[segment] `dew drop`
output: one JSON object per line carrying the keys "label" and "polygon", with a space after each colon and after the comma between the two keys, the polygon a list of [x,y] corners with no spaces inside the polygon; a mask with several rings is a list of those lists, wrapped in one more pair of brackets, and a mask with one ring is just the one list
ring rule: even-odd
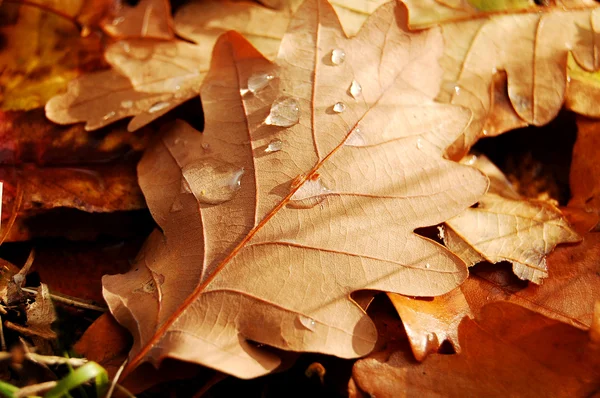
{"label": "dew drop", "polygon": [[475,164],[477,160],[477,156],[475,155],[471,155],[469,159],[464,162],[468,165],[473,165]]}
{"label": "dew drop", "polygon": [[454,91],[456,95],[460,95],[461,91],[461,90],[460,86],[456,85],[455,87],[454,85]]}
{"label": "dew drop", "polygon": [[357,127],[353,129],[344,143],[344,145],[348,146],[359,147],[364,146],[368,143],[367,142],[363,134],[363,129],[359,126],[357,126]]}
{"label": "dew drop", "polygon": [[241,180],[244,173],[244,169],[227,162],[212,158],[206,158],[191,163],[185,166],[182,171],[184,180],[182,182],[183,190],[187,190],[193,194],[199,202],[210,204],[219,204],[233,199],[241,187]]}
{"label": "dew drop", "polygon": [[297,320],[298,318],[299,323],[305,328],[311,331],[315,331],[316,324],[315,320],[309,317],[302,315],[298,315]]}
{"label": "dew drop", "polygon": [[116,112],[112,111],[103,116],[103,120],[108,120],[112,118],[116,115]]}
{"label": "dew drop", "polygon": [[290,199],[289,206],[295,208],[308,209],[313,207],[322,202],[329,193],[333,192],[322,183],[319,177],[307,180],[306,180],[294,193]]}
{"label": "dew drop", "polygon": [[114,18],[111,23],[112,23],[113,26],[116,26],[120,24],[125,21],[125,18],[121,16],[121,17]]}
{"label": "dew drop", "polygon": [[280,97],[272,104],[270,112],[265,121],[265,124],[286,127],[293,126],[299,122],[299,104],[296,99],[289,97]]}
{"label": "dew drop", "polygon": [[149,113],[155,113],[165,109],[166,108],[170,106],[170,103],[168,102],[160,101],[162,102],[158,102],[152,105],[148,110]]}
{"label": "dew drop", "polygon": [[489,133],[488,130],[484,129],[482,132],[482,133],[484,136],[488,136]]}
{"label": "dew drop", "polygon": [[431,266],[429,263],[426,263],[426,267],[428,270]]}
{"label": "dew drop", "polygon": [[247,87],[246,89],[241,89],[240,91],[242,95],[249,93],[255,94],[259,91],[266,87],[270,82],[270,81],[274,79],[275,75],[271,73],[267,73],[261,72],[263,73],[257,73],[253,74],[248,78]]}
{"label": "dew drop", "polygon": [[133,101],[129,100],[126,100],[121,102],[121,107],[128,109],[132,107],[133,105]]}
{"label": "dew drop", "polygon": [[362,88],[360,84],[355,80],[353,80],[349,88],[349,92],[351,96],[355,99],[356,99],[360,96],[362,92]]}
{"label": "dew drop", "polygon": [[341,113],[345,111],[346,109],[346,105],[342,102],[336,102],[333,107],[333,111],[337,113]]}
{"label": "dew drop", "polygon": [[270,142],[265,149],[264,152],[269,153],[277,152],[281,150],[283,146],[283,145],[282,141],[278,140],[274,140]]}
{"label": "dew drop", "polygon": [[333,49],[331,52],[331,60],[332,64],[336,65],[340,65],[341,64],[345,61],[346,53],[341,49]]}
{"label": "dew drop", "polygon": [[418,138],[417,141],[416,146],[418,150],[419,148],[419,150],[423,148],[423,144],[421,138]]}
{"label": "dew drop", "polygon": [[120,44],[122,48],[125,53],[130,53],[131,49],[130,44],[125,41],[121,41]]}

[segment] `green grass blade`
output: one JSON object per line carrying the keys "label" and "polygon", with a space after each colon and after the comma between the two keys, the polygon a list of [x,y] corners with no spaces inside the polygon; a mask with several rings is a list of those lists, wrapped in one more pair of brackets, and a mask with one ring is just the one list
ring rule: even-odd
{"label": "green grass blade", "polygon": [[70,390],[78,387],[91,380],[95,380],[98,397],[101,397],[108,386],[108,375],[105,369],[96,363],[94,362],[89,362],[75,370],[66,377],[59,381],[55,387],[44,395],[44,398],[59,398],[68,395]]}
{"label": "green grass blade", "polygon": [[14,394],[18,391],[19,391],[19,388],[9,383],[2,381],[0,381],[0,394],[1,394],[5,397],[7,397],[12,398]]}

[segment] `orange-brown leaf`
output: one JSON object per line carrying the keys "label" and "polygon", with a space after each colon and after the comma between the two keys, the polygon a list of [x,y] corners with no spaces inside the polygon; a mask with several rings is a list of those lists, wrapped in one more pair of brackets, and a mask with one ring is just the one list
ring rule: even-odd
{"label": "orange-brown leaf", "polygon": [[[478,170],[443,159],[441,154],[467,124],[470,113],[457,107],[432,102],[442,72],[436,61],[442,47],[438,30],[410,34],[406,30],[403,6],[390,2],[372,15],[356,38],[347,39],[330,5],[322,0],[307,1],[293,18],[275,64],[268,61],[237,33],[226,33],[215,46],[211,71],[201,90],[207,126],[202,135],[181,121],[166,129],[161,140],[146,153],[139,166],[139,179],[150,210],[161,228],[151,235],[130,273],[104,278],[105,297],[115,317],[133,333],[135,341],[128,372],[145,360],[158,363],[167,357],[198,363],[241,377],[256,377],[277,368],[281,359],[269,350],[253,345],[252,341],[290,351],[314,351],[353,358],[370,352],[377,334],[365,312],[348,297],[356,290],[371,289],[415,295],[440,295],[459,285],[467,275],[464,263],[442,247],[413,233],[413,229],[445,220],[474,202],[486,189],[487,181]],[[274,76],[249,90],[248,79]],[[332,60],[333,50],[345,52],[343,59]]]}
{"label": "orange-brown leaf", "polygon": [[[570,52],[585,71],[597,70],[600,66],[596,41],[598,12],[597,3],[587,0],[564,1],[558,6],[534,6],[512,13],[503,12],[493,13],[479,12],[463,5],[452,7],[433,0],[405,0],[411,12],[410,19],[413,26],[423,27],[441,23],[446,46],[444,56],[441,61],[445,71],[444,79],[438,99],[466,107],[473,111],[474,119],[470,126],[450,150],[451,154],[460,157],[482,136],[499,134],[527,124],[542,125],[552,120],[558,113],[564,101],[567,84],[567,60]],[[466,17],[471,19],[454,22]]]}
{"label": "orange-brown leaf", "polygon": [[451,397],[476,396],[502,397],[509,396],[533,397],[548,396],[592,396],[600,387],[600,359],[599,346],[591,342],[587,333],[510,303],[492,303],[483,308],[481,315],[477,321],[466,319],[459,326],[459,338],[463,348],[460,355],[431,355],[423,363],[415,364],[406,348],[388,353],[379,353],[370,358],[360,360],[354,365],[353,378],[360,388],[372,396],[383,397],[395,397],[399,391],[410,396],[436,395]]}

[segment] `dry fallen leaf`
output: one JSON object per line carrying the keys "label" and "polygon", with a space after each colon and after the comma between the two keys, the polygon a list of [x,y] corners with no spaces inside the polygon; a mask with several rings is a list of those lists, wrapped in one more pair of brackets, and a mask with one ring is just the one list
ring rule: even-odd
{"label": "dry fallen leaf", "polygon": [[500,170],[498,169],[484,156],[467,157],[466,163],[471,164],[486,174],[490,180],[490,189],[481,199],[476,207],[467,209],[459,215],[447,221],[444,233],[444,241],[448,248],[463,259],[470,266],[483,260],[493,263],[507,260],[513,264],[513,272],[519,277],[540,284],[548,275],[546,257],[558,243],[577,242],[581,239],[564,218],[559,209],[547,202],[524,199],[515,192]]}
{"label": "dry fallen leaf", "polygon": [[51,325],[57,318],[55,310],[51,300],[49,291],[47,286],[42,283],[38,289],[35,297],[35,301],[26,307],[26,311],[27,321],[26,326],[21,326],[12,322],[7,321],[3,322],[5,326],[18,332],[28,336],[36,337],[52,341],[57,339],[56,333],[52,330]]}
{"label": "dry fallen leaf", "polygon": [[81,26],[81,36],[89,36],[93,30],[99,28],[112,37],[117,38],[147,38],[170,39],[174,37],[172,23],[170,5],[168,0],[142,0],[136,1],[134,6],[120,0],[28,0],[26,6],[35,7],[57,15],[75,25]]}
{"label": "dry fallen leaf", "polygon": [[[288,3],[281,9],[275,10],[260,6],[256,3],[211,0],[190,2],[179,9],[175,17],[175,29],[181,37],[193,41],[196,45],[181,41],[124,40],[108,47],[105,53],[106,59],[113,69],[83,76],[69,84],[68,93],[54,97],[46,106],[47,117],[56,123],[65,124],[86,121],[86,130],[93,130],[123,118],[134,116],[129,125],[129,130],[133,131],[145,125],[196,95],[209,68],[211,51],[218,37],[229,30],[236,30],[245,36],[267,58],[274,59],[292,14],[300,4],[300,0]],[[337,5],[347,21],[345,25],[346,31],[355,33],[370,12],[384,1],[358,0],[352,3]]]}
{"label": "dry fallen leaf", "polygon": [[[563,1],[559,6],[532,7],[513,13],[500,12],[496,14],[474,11],[466,6],[451,7],[432,0],[404,0],[410,10],[411,26],[421,28],[445,21],[441,26],[446,44],[444,57],[440,61],[445,70],[444,80],[438,98],[442,101],[464,106],[472,110],[474,115],[473,121],[465,133],[449,151],[454,157],[464,154],[480,136],[497,134],[529,124],[542,125],[552,120],[558,113],[564,101],[567,82],[567,58],[571,52],[579,65],[589,72],[600,68],[600,62],[597,56],[598,46],[595,40],[597,20],[600,16],[597,3],[590,0]],[[464,21],[451,22],[465,17],[472,18]]]}
{"label": "dry fallen leaf", "polygon": [[110,70],[84,75],[70,83],[67,93],[54,97],[48,101],[45,108],[47,117],[55,123],[66,124],[86,121],[85,130],[93,130],[130,116],[135,116],[129,123],[128,130],[134,131],[198,94],[198,89],[204,75],[201,68],[208,62],[208,55],[203,48],[186,42],[178,41],[123,40],[109,46],[105,52],[105,58],[114,68]]}
{"label": "dry fallen leaf", "polygon": [[422,363],[416,365],[407,349],[390,352],[375,353],[371,357],[357,361],[353,370],[353,378],[359,388],[371,396],[384,397],[396,397],[399,391],[408,396],[435,396],[458,397],[471,396],[502,397],[510,396],[529,397],[552,396],[593,396],[600,387],[600,363],[599,346],[590,341],[588,333],[509,303],[492,303],[483,308],[482,314],[477,321],[466,319],[460,325],[459,336],[463,350],[459,355],[431,355]]}
{"label": "dry fallen leaf", "polygon": [[459,325],[465,316],[472,317],[471,310],[461,289],[457,288],[447,294],[428,300],[420,300],[390,293],[388,295],[400,317],[411,345],[412,352],[418,361],[422,361],[431,353],[437,352],[445,341],[450,342],[457,353],[460,353],[461,349],[459,341],[458,330]]}
{"label": "dry fallen leaf", "polygon": [[[290,18],[290,11],[275,11],[254,3],[219,1],[192,2],[183,6],[176,14],[175,25],[178,34],[196,44],[180,41],[122,40],[108,47],[105,52],[105,58],[114,69],[85,75],[69,84],[68,93],[52,98],[46,105],[46,116],[56,123],[67,124],[85,121],[87,130],[93,130],[127,117],[134,116],[127,127],[131,131],[136,130],[198,94],[202,82],[209,68],[211,51],[219,35],[233,29],[249,37],[260,50],[274,56]],[[265,26],[269,26],[269,32],[264,32]]]}
{"label": "dry fallen leaf", "polygon": [[194,362],[244,378],[255,377],[272,371],[281,363],[278,355],[249,341],[291,351],[315,351],[348,358],[366,354],[373,348],[377,332],[363,310],[348,298],[352,291],[365,289],[389,291],[410,295],[441,295],[459,285],[467,275],[463,262],[441,246],[412,232],[415,228],[449,219],[484,194],[488,182],[478,170],[442,159],[441,154],[470,120],[468,110],[432,102],[442,73],[436,61],[441,51],[441,37],[436,29],[412,34],[405,31],[405,11],[400,4],[388,3],[372,15],[356,38],[347,40],[329,3],[313,0],[305,3],[292,20],[274,65],[260,55],[237,33],[224,34],[215,48],[211,71],[201,90],[207,126],[202,135],[181,121],[169,127],[159,143],[147,151],[138,168],[139,180],[151,212],[161,228],[151,235],[130,273],[104,278],[104,294],[114,316],[131,331],[135,340],[126,374],[146,360],[158,363],[166,357]]}
{"label": "dry fallen leaf", "polygon": [[445,295],[426,301],[418,300],[393,294],[389,295],[403,321],[415,357],[420,360],[430,353],[436,352],[445,340],[451,343],[457,352],[461,350],[458,333],[458,325],[463,316],[477,317],[485,304],[495,301],[509,301],[551,318],[585,330],[591,327],[595,304],[600,298],[600,233],[587,233],[580,244],[559,247],[548,256],[547,261],[550,277],[541,286],[533,285],[527,286],[506,269],[495,267],[490,270],[476,269],[460,287]]}
{"label": "dry fallen leaf", "polygon": [[600,167],[597,160],[598,150],[600,143],[600,123],[595,120],[579,117],[577,120],[577,140],[573,149],[573,158],[570,171],[570,182],[571,198],[568,207],[580,209],[587,213],[600,215]]}
{"label": "dry fallen leaf", "polygon": [[[99,67],[102,63],[101,56],[101,42],[98,37],[80,38],[76,25],[60,16],[46,12],[36,7],[6,3],[0,6],[0,34],[2,38],[0,57],[0,107],[4,110],[28,110],[43,106],[47,100],[64,89],[68,82],[85,71]],[[14,12],[14,19],[7,16]]]}
{"label": "dry fallen leaf", "polygon": [[[145,208],[145,201],[138,187],[134,164],[130,162],[121,164],[113,163],[82,168],[78,167],[44,167],[40,168],[30,165],[22,167],[8,166],[0,166],[0,179],[4,181],[3,207],[1,237],[7,241],[21,240],[18,231],[12,231],[19,222],[46,212],[51,209],[64,208],[76,209],[87,212],[110,212],[135,210]],[[21,237],[27,239],[31,237],[26,235]]]}

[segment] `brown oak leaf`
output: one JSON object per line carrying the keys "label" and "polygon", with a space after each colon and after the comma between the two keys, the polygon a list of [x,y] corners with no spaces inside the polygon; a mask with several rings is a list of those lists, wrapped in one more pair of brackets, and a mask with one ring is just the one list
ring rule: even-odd
{"label": "brown oak leaf", "polygon": [[293,17],[274,64],[267,60],[236,32],[226,33],[215,46],[211,70],[201,89],[207,128],[202,135],[181,121],[166,129],[161,140],[147,151],[138,168],[139,180],[151,212],[161,228],[151,235],[129,274],[104,277],[104,296],[115,318],[130,330],[135,340],[126,374],[147,360],[158,364],[166,357],[197,363],[244,378],[256,377],[278,368],[281,358],[265,346],[286,350],[320,352],[350,358],[367,354],[375,345],[376,331],[370,318],[349,297],[355,290],[379,290],[419,296],[441,295],[465,281],[465,263],[438,244],[414,234],[414,229],[450,218],[483,195],[488,181],[478,170],[443,159],[442,153],[468,123],[469,111],[433,101],[442,72],[437,61],[443,47],[438,29],[413,34],[406,31],[404,7],[392,1],[371,15],[356,38],[347,39],[331,6],[326,1],[310,0]]}
{"label": "brown oak leaf", "polygon": [[498,302],[485,306],[477,320],[464,319],[459,328],[459,337],[463,350],[459,355],[431,355],[423,363],[415,363],[408,349],[403,347],[375,353],[368,358],[357,361],[353,369],[353,379],[358,387],[370,396],[385,397],[396,397],[399,391],[408,396],[430,395],[452,397],[475,396],[498,397],[513,396],[528,397],[551,396],[589,396],[597,392],[600,387],[600,345],[589,338],[593,335],[513,304]]}
{"label": "brown oak leaf", "polygon": [[473,111],[473,122],[449,151],[451,155],[460,157],[482,136],[492,136],[528,124],[543,125],[555,118],[564,103],[567,84],[567,61],[570,53],[580,66],[589,71],[599,69],[597,20],[600,16],[597,3],[590,0],[563,1],[553,6],[530,6],[514,12],[481,12],[471,6],[461,5],[454,7],[432,0],[404,0],[410,11],[410,26],[421,28],[440,23],[445,41],[445,53],[441,60],[445,73],[438,100],[464,106]]}
{"label": "brown oak leaf", "polygon": [[545,257],[560,243],[576,242],[581,240],[580,236],[573,230],[558,208],[547,202],[522,198],[512,189],[511,185],[499,169],[484,156],[472,156],[463,161],[471,164],[486,174],[490,180],[490,189],[481,199],[476,207],[467,209],[459,215],[445,222],[447,227],[444,231],[444,242],[449,249],[462,258],[470,266],[484,260],[493,263],[508,261],[512,263],[514,273],[519,277],[539,284],[549,275]]}

